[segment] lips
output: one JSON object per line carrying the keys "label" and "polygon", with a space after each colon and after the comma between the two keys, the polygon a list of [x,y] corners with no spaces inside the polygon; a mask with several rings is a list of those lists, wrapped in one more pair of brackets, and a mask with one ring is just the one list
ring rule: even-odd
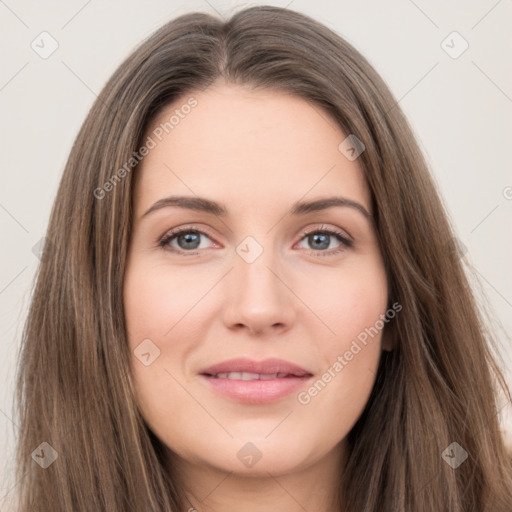
{"label": "lips", "polygon": [[[256,361],[243,358],[239,358],[222,362],[209,367],[202,371],[201,374],[212,377],[222,378],[226,378],[228,374],[231,374],[229,378],[238,378],[241,380],[253,380],[247,377],[247,374],[268,376],[271,375],[275,378],[292,377],[303,377],[311,374],[303,368],[293,363],[280,359],[268,359],[261,361]],[[245,378],[241,376],[245,374]]]}
{"label": "lips", "polygon": [[213,378],[226,378],[232,380],[243,380],[247,381],[252,380],[268,380],[278,378],[282,378],[291,377],[295,376],[285,373],[277,373],[271,374],[263,373],[241,372],[224,372],[210,376]]}
{"label": "lips", "polygon": [[262,361],[256,361],[242,358],[229,360],[209,367],[200,372],[201,377],[208,387],[226,398],[248,404],[263,404],[277,401],[300,389],[312,377],[311,373],[296,364],[280,359],[269,359]]}

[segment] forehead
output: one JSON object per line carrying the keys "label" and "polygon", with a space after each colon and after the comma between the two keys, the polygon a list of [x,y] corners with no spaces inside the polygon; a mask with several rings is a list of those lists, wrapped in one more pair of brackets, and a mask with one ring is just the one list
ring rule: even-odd
{"label": "forehead", "polygon": [[337,148],[347,136],[332,118],[320,107],[297,96],[274,90],[252,90],[247,87],[217,84],[207,89],[187,94],[164,108],[148,127],[144,140],[150,136],[155,144],[137,167],[136,206],[138,212],[169,192],[215,197],[223,202],[238,204],[241,209],[251,197],[262,208],[278,201],[293,203],[305,196],[331,195],[338,193],[360,202],[370,211],[370,197],[363,171],[357,160],[351,161]]}

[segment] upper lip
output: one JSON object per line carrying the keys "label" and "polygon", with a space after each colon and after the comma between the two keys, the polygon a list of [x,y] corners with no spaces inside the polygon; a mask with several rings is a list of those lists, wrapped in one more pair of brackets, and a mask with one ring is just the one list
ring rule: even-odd
{"label": "upper lip", "polygon": [[274,358],[257,361],[246,358],[237,358],[224,361],[204,369],[200,373],[204,375],[215,375],[220,373],[241,372],[264,374],[271,374],[284,373],[299,377],[312,375],[307,370],[295,364],[285,360]]}

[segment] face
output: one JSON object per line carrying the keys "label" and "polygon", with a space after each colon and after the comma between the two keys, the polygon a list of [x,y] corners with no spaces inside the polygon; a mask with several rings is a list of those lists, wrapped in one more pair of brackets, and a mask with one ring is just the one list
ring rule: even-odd
{"label": "face", "polygon": [[[138,404],[146,423],[179,463],[241,473],[282,474],[300,470],[343,452],[343,440],[363,411],[373,386],[382,349],[386,349],[387,278],[372,221],[371,197],[358,159],[349,158],[337,147],[347,137],[324,111],[300,98],[275,91],[253,91],[239,86],[216,84],[208,89],[185,97],[169,106],[148,129],[145,139],[150,150],[136,170],[133,229],[124,284],[124,303]],[[343,198],[336,203],[297,207],[297,203],[308,203],[334,197]],[[189,200],[178,202],[165,199],[180,196]]]}

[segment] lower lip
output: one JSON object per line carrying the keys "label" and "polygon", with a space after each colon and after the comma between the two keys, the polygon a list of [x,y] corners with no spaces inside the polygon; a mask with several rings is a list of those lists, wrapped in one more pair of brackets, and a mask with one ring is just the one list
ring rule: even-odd
{"label": "lower lip", "polygon": [[311,376],[278,378],[265,380],[243,380],[211,377],[204,375],[200,376],[217,392],[241,402],[249,404],[262,404],[276,401],[300,389]]}

